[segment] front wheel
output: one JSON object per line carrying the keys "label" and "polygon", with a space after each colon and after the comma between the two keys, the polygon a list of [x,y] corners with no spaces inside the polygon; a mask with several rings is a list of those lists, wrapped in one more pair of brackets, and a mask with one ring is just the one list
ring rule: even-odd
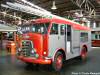
{"label": "front wheel", "polygon": [[63,54],[61,52],[57,52],[54,58],[54,62],[53,60],[52,65],[55,71],[60,71],[63,65]]}

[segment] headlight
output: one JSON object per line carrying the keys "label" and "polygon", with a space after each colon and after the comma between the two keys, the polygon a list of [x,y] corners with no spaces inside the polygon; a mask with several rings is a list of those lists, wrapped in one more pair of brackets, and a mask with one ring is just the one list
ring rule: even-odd
{"label": "headlight", "polygon": [[31,51],[32,54],[36,53],[36,49],[35,48],[32,50]]}
{"label": "headlight", "polygon": [[21,48],[18,48],[17,51],[17,55],[20,55],[21,51]]}
{"label": "headlight", "polygon": [[35,48],[31,50],[31,56],[38,58],[39,56],[37,53]]}
{"label": "headlight", "polygon": [[15,46],[15,43],[10,44],[13,46]]}
{"label": "headlight", "polygon": [[36,51],[32,50],[31,53],[34,54],[35,52]]}
{"label": "headlight", "polygon": [[43,54],[46,55],[47,53],[48,52],[44,51]]}
{"label": "headlight", "polygon": [[21,50],[21,48],[18,48],[18,52],[22,51]]}

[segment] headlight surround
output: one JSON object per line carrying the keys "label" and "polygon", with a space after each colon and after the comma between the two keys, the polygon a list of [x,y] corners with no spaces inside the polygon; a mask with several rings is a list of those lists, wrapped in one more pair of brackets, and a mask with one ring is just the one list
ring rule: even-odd
{"label": "headlight surround", "polygon": [[34,51],[32,49],[31,53],[34,54]]}
{"label": "headlight surround", "polygon": [[48,52],[44,51],[43,54],[46,55],[47,53]]}
{"label": "headlight surround", "polygon": [[17,51],[17,55],[20,55],[21,51],[22,51],[21,48],[18,48]]}
{"label": "headlight surround", "polygon": [[31,50],[31,54],[35,54],[36,53],[36,49],[35,48]]}
{"label": "headlight surround", "polygon": [[39,53],[38,55],[35,48],[31,50],[31,56],[38,58],[39,57]]}
{"label": "headlight surround", "polygon": [[18,48],[18,52],[21,52],[21,48]]}

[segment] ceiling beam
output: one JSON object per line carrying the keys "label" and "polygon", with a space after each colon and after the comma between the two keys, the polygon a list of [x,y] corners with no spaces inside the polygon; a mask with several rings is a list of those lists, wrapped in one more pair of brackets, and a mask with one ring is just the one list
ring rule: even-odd
{"label": "ceiling beam", "polygon": [[35,5],[37,5],[46,4],[51,1],[53,0],[47,0],[45,1],[39,0],[40,2]]}

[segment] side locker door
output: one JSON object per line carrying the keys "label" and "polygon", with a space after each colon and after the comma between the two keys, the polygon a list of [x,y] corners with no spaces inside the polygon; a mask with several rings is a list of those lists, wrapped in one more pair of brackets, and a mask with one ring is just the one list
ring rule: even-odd
{"label": "side locker door", "polygon": [[80,50],[80,31],[78,30],[74,30],[73,28],[72,35],[72,49],[73,53],[78,54],[79,54]]}
{"label": "side locker door", "polygon": [[72,48],[72,27],[69,25],[67,25],[67,45],[66,43],[67,47],[67,54],[72,54],[73,53]]}
{"label": "side locker door", "polygon": [[57,49],[58,49],[60,45],[59,36],[59,25],[55,23],[53,23],[50,31],[49,40],[49,45],[48,43],[49,49],[49,56],[51,56],[52,57]]}
{"label": "side locker door", "polygon": [[64,24],[60,24],[60,28],[59,31],[60,35],[59,36],[60,44],[60,48],[61,48],[65,50],[65,54],[66,52],[67,44],[66,46],[67,42],[67,36],[66,31],[67,25]]}

